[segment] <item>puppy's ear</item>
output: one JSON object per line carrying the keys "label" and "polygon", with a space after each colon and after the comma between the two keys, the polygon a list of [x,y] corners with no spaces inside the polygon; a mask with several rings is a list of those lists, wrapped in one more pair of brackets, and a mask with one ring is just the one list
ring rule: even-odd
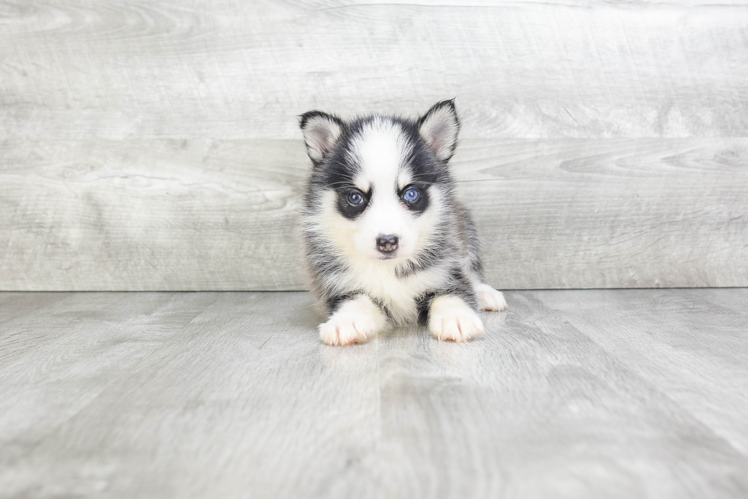
{"label": "puppy's ear", "polygon": [[320,163],[332,150],[343,131],[345,125],[340,119],[335,116],[318,111],[310,111],[300,116],[300,126],[302,130],[308,154],[314,163]]}
{"label": "puppy's ear", "polygon": [[446,161],[450,159],[453,155],[457,145],[457,139],[460,126],[454,102],[454,99],[439,102],[429,109],[427,113],[419,119],[418,123],[419,133],[426,143],[434,152],[439,160]]}

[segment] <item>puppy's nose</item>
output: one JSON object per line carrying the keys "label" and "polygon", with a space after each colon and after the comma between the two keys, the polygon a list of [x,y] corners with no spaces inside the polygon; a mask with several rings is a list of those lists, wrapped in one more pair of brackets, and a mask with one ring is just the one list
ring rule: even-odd
{"label": "puppy's nose", "polygon": [[383,253],[388,254],[394,252],[397,248],[399,239],[397,235],[381,235],[376,238],[376,242],[378,250]]}

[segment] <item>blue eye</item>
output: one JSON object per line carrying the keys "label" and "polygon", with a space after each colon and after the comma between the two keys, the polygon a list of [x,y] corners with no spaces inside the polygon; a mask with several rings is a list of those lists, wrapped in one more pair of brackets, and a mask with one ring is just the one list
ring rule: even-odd
{"label": "blue eye", "polygon": [[403,194],[403,198],[406,203],[412,203],[418,200],[419,196],[419,191],[415,188],[408,188]]}
{"label": "blue eye", "polygon": [[361,193],[357,191],[352,191],[348,194],[347,199],[349,204],[353,206],[357,206],[361,205],[364,201],[364,199]]}

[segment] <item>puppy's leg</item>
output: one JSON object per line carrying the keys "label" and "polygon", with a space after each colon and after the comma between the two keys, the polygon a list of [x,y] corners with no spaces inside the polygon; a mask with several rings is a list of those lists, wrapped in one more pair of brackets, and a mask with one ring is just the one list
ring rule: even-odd
{"label": "puppy's leg", "polygon": [[503,311],[507,309],[507,305],[503,293],[484,283],[477,283],[474,287],[477,301],[481,310],[488,311]]}
{"label": "puppy's leg", "polygon": [[465,342],[485,332],[482,322],[475,311],[461,298],[455,295],[436,296],[430,303],[428,326],[433,336],[440,340],[449,340],[457,342]]}
{"label": "puppy's leg", "polygon": [[319,326],[321,340],[327,345],[345,345],[353,343],[365,343],[387,326],[387,318],[380,308],[367,295],[359,295],[353,298],[344,301],[335,311],[327,321]]}

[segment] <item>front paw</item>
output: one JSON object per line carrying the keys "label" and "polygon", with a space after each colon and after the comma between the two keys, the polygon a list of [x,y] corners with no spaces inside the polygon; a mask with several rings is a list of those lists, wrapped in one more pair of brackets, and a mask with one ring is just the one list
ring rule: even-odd
{"label": "front paw", "polygon": [[496,290],[489,285],[482,283],[475,286],[475,290],[476,296],[480,309],[486,311],[503,311],[507,309],[507,304],[502,292]]}
{"label": "front paw", "polygon": [[462,301],[458,299],[460,303],[449,301],[444,297],[442,303],[436,303],[441,299],[437,298],[431,310],[429,321],[429,329],[433,336],[440,340],[446,341],[465,342],[474,338],[484,333],[484,328],[482,322],[476,313]]}
{"label": "front paw", "polygon": [[365,316],[357,316],[349,314],[335,314],[326,322],[319,325],[320,338],[326,345],[338,345],[342,346],[354,343],[362,343],[366,342],[375,335],[377,328],[377,322],[370,318]]}

